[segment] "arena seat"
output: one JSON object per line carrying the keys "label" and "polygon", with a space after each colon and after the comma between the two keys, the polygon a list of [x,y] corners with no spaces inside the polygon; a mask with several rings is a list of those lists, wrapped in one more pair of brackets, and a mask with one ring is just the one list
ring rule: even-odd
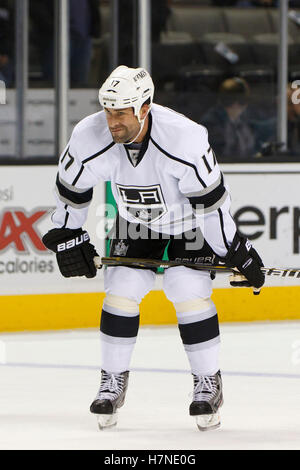
{"label": "arena seat", "polygon": [[[253,37],[253,44],[252,44],[255,61],[259,64],[268,64],[274,67],[277,67],[278,59],[278,55],[279,35],[276,33],[270,33],[266,34],[258,34]],[[295,49],[293,49],[294,42],[292,37],[290,35],[288,39],[290,60],[293,59],[297,61],[297,53]]]}
{"label": "arena seat", "polygon": [[210,66],[203,64],[197,65],[191,65],[180,68],[177,75],[177,79],[176,86],[179,91],[190,92],[208,91],[209,90],[212,92],[218,89],[225,76],[225,72],[223,68],[214,66]]}
{"label": "arena seat", "polygon": [[194,39],[199,38],[204,34],[209,33],[226,32],[226,26],[224,20],[223,9],[219,8],[195,7],[171,7],[171,14],[168,21],[168,30],[177,31],[182,31],[190,33]]}
{"label": "arena seat", "polygon": [[160,86],[164,86],[167,82],[175,84],[178,72],[181,68],[187,65],[202,64],[205,62],[201,50],[196,42],[192,41],[188,41],[180,43],[176,42],[156,43],[152,44],[152,74],[153,78]]}
{"label": "arena seat", "polygon": [[[288,32],[295,42],[296,43],[300,43],[300,26],[290,19],[288,21]],[[272,29],[274,33],[278,33],[279,31],[279,16],[278,9],[272,9],[269,13],[272,25]],[[295,10],[299,13],[300,13],[300,10]]]}
{"label": "arena seat", "polygon": [[262,8],[254,8],[250,9],[242,8],[224,8],[224,16],[226,24],[227,31],[236,34],[243,34],[247,38],[249,38],[256,34],[272,33],[272,25],[271,20],[268,13],[268,9]]}
{"label": "arena seat", "polygon": [[203,50],[207,64],[223,67],[226,69],[230,68],[235,62],[228,59],[216,50],[216,46],[221,43],[226,45],[237,56],[237,60],[236,64],[244,64],[253,63],[252,50],[249,44],[242,35],[229,33],[209,33],[203,35],[199,42]]}

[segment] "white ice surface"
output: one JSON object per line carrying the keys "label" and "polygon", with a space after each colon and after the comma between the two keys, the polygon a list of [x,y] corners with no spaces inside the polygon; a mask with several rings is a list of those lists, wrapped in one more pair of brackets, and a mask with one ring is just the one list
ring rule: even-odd
{"label": "white ice surface", "polygon": [[194,420],[188,415],[188,407],[191,400],[192,381],[177,327],[153,328],[140,328],[139,337],[133,356],[129,387],[124,407],[120,410],[118,427],[110,431],[98,431],[95,417],[89,413],[89,406],[97,391],[99,384],[100,350],[97,330],[87,330],[44,333],[0,334],[0,361],[8,363],[0,365],[0,449],[102,449],[106,450],[155,449],[159,450],[244,449],[300,449],[300,322],[265,323],[221,324],[222,345],[221,356],[225,403],[221,410],[222,425],[220,429],[204,433],[197,430]]}

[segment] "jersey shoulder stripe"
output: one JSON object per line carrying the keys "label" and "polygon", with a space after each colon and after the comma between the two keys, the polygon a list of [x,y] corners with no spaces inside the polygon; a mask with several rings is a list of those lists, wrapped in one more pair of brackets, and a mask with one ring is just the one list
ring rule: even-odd
{"label": "jersey shoulder stripe", "polygon": [[185,160],[180,159],[180,158],[173,155],[172,155],[161,147],[160,146],[152,137],[150,139],[151,141],[159,151],[169,158],[182,164],[186,165],[190,167],[194,170],[195,173],[197,178],[203,187],[206,188],[207,186],[203,179],[200,176],[197,167],[192,163]]}
{"label": "jersey shoulder stripe", "polygon": [[116,144],[113,142],[112,141],[109,145],[102,149],[98,152],[86,158],[82,161],[81,167],[75,178],[72,183],[72,184],[74,187],[77,183],[84,170],[85,166],[85,164],[94,159],[102,155],[112,147]]}
{"label": "jersey shoulder stripe", "polygon": [[104,148],[97,152],[95,154],[88,157],[83,160],[82,163],[83,165],[91,160],[96,158],[101,155],[107,151],[116,144],[112,141],[111,143]]}

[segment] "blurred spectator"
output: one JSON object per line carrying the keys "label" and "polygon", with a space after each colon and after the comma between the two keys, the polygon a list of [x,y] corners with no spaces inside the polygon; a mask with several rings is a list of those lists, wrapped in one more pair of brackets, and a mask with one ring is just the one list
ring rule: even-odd
{"label": "blurred spectator", "polygon": [[246,118],[245,114],[248,104],[250,92],[249,87],[246,81],[240,78],[228,78],[221,84],[218,95],[218,104],[214,106],[204,115],[200,121],[208,130],[210,140],[217,155],[221,159],[234,159],[238,160],[251,157],[255,154],[256,146],[256,138],[253,130]]}
{"label": "blurred spectator", "polygon": [[284,143],[277,141],[277,123],[278,121],[277,116],[270,117],[262,121],[254,118],[250,118],[251,125],[252,127],[260,137],[260,148],[256,155],[259,157],[269,157],[281,155],[291,155],[300,157],[300,89],[297,90],[289,84],[287,90],[287,129],[288,133],[286,150],[283,149]]}
{"label": "blurred spectator", "polygon": [[71,46],[70,50],[71,72],[71,84],[74,86],[84,86],[88,84],[88,80],[91,60],[92,44],[92,38],[99,38],[101,33],[100,26],[100,0],[69,0],[70,4],[70,41]]}
{"label": "blurred spectator", "polygon": [[[100,0],[69,0],[70,30],[70,69],[71,87],[87,86],[90,67],[92,44],[92,38],[100,37]],[[53,82],[54,74],[54,25],[55,5],[54,0],[47,0],[47,2],[42,2],[39,0],[30,0],[30,12],[32,23],[32,41],[38,45],[43,74],[43,79],[49,82]]]}
{"label": "blurred spectator", "polygon": [[296,154],[300,156],[300,93],[299,89],[292,88],[290,83],[288,87],[287,92],[288,106],[287,104],[288,120],[288,149],[289,153]]}
{"label": "blurred spectator", "polygon": [[254,126],[259,123],[259,130],[262,136],[262,144],[261,148],[257,154],[257,156],[261,156],[270,157],[280,155],[291,155],[300,157],[300,89],[297,90],[289,84],[287,90],[287,128],[288,132],[287,141],[287,146],[286,150],[283,150],[283,143],[277,141],[277,115],[264,120],[262,125],[257,121],[250,122]]}
{"label": "blurred spectator", "polygon": [[38,0],[30,0],[29,6],[30,10],[31,34],[30,42],[38,49],[40,63],[42,68],[42,79],[52,84],[54,79],[54,15],[55,13],[54,0],[49,0],[46,2],[42,2]]}
{"label": "blurred spectator", "polygon": [[[134,44],[134,32],[136,31],[136,27],[134,24],[136,13],[134,8],[135,0],[119,0],[119,62],[130,67],[137,66],[135,58]],[[160,33],[166,30],[167,20],[170,13],[169,0],[151,0],[151,12],[152,16],[151,27],[151,42],[159,42],[160,38]]]}
{"label": "blurred spectator", "polygon": [[13,84],[14,76],[14,18],[12,5],[9,0],[0,0],[0,80],[5,82],[6,86],[10,88]]}

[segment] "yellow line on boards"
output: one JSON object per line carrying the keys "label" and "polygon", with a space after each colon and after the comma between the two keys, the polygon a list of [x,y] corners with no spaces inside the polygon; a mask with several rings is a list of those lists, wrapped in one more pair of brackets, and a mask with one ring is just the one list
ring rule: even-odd
{"label": "yellow line on boards", "polygon": [[[56,294],[10,296],[0,296],[0,331],[31,331],[98,327],[100,323],[100,316],[105,293]],[[243,288],[215,289],[212,298],[216,305],[220,322],[282,320],[291,320],[300,319],[300,286],[287,286],[283,287],[265,287],[259,296],[254,296],[251,290]],[[176,315],[172,303],[168,301],[162,291],[152,291],[144,299],[141,304],[141,325],[153,325],[176,324]]]}

